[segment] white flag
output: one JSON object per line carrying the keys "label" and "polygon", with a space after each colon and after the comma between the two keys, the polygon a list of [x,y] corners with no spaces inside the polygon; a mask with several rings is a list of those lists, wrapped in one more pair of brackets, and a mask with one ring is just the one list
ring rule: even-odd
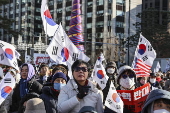
{"label": "white flag", "polygon": [[47,0],[42,0],[41,9],[41,16],[43,23],[45,33],[49,36],[54,36],[55,33],[58,27],[58,23],[57,25],[53,20],[47,5]]}
{"label": "white flag", "polygon": [[118,94],[115,88],[115,87],[112,82],[111,82],[108,94],[105,101],[105,106],[106,106],[110,109],[118,113],[123,113],[123,106],[124,104],[122,100]]}
{"label": "white flag", "polygon": [[0,64],[2,64],[7,65],[13,67],[18,70],[19,70],[17,61],[18,53],[17,51],[16,53],[15,47],[12,45],[6,42],[0,40]]}
{"label": "white flag", "polygon": [[93,73],[92,74],[93,80],[97,82],[99,86],[103,89],[106,87],[107,79],[108,81],[108,75],[107,77],[106,72],[104,66],[103,66],[101,61],[100,61],[98,58],[94,67]]}
{"label": "white flag", "polygon": [[0,83],[0,106],[2,103],[11,92],[13,89],[15,85],[15,79],[14,78],[10,73],[9,71],[5,76]]}
{"label": "white flag", "polygon": [[158,72],[161,67],[160,66],[159,61],[157,61],[157,64],[154,70],[155,73]]}
{"label": "white flag", "polygon": [[170,70],[170,61],[168,59],[167,62],[166,67],[164,72],[166,73],[166,72]]}
{"label": "white flag", "polygon": [[103,53],[100,53],[100,57],[99,55],[98,60],[102,61],[101,62],[105,60]]}
{"label": "white flag", "polygon": [[137,48],[136,47],[135,55],[132,65],[132,67],[134,70],[137,76],[147,76],[151,75],[149,74],[154,60],[156,57],[156,53],[149,41],[144,37],[140,34],[140,36]]}
{"label": "white flag", "polygon": [[55,34],[51,42],[46,50],[47,53],[49,54],[50,58],[56,62],[59,62],[59,64],[63,64],[68,65],[69,69],[70,69],[72,64],[78,59],[79,59],[83,60],[87,62],[91,59],[88,57],[74,45],[67,35],[63,29],[63,28],[60,24],[58,29]]}

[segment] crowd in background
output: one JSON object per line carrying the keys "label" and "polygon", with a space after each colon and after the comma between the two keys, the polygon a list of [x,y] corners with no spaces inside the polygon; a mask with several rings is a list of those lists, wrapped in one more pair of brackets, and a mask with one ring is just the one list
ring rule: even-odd
{"label": "crowd in background", "polygon": [[[110,87],[112,81],[117,90],[133,90],[144,85],[144,84],[149,83],[151,87],[151,92],[148,97],[145,103],[141,112],[144,113],[170,113],[170,71],[164,72],[159,71],[155,73],[151,72],[149,77],[137,77],[134,71],[131,67],[126,65],[122,66],[118,69],[114,61],[108,62],[105,68],[108,79],[106,87],[102,90],[98,84],[91,80],[91,73],[93,69],[93,66],[90,66],[88,63],[81,60],[76,60],[73,64],[71,68],[73,78],[68,77],[68,67],[63,64],[55,64],[50,67],[46,64],[41,63],[37,66],[25,63],[20,66],[20,72],[11,67],[7,66],[1,65],[0,72],[0,80],[2,80],[7,72],[9,72],[14,76],[16,83],[15,87],[5,100],[0,106],[0,113],[83,113],[87,112],[94,113],[117,113],[104,105]],[[124,113],[133,113],[130,111],[124,107]]]}

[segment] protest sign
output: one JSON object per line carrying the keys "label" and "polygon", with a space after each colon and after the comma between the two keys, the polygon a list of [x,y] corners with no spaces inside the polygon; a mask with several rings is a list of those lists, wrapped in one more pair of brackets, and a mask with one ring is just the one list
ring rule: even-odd
{"label": "protest sign", "polygon": [[144,85],[135,89],[136,90],[117,90],[118,93],[124,103],[124,107],[128,109],[133,113],[138,113],[142,110],[142,106],[143,106],[146,99],[150,91],[150,84],[148,83]]}

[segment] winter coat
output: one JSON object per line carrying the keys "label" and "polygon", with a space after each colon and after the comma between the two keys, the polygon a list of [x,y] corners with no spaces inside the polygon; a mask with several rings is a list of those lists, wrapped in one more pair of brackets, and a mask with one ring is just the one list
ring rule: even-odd
{"label": "winter coat", "polygon": [[8,112],[10,108],[11,103],[12,105],[12,98],[13,90],[6,98],[2,103],[0,106],[0,113],[8,113]]}
{"label": "winter coat", "polygon": [[37,81],[41,84],[43,85],[47,83],[49,81],[46,81],[50,78],[48,77],[47,76],[47,80],[43,80],[43,76],[40,76],[38,80]]}
{"label": "winter coat", "polygon": [[110,76],[106,84],[106,87],[102,90],[103,94],[104,97],[103,102],[105,102],[105,100],[109,91],[110,86],[111,82],[113,83],[116,88],[118,85],[116,79],[117,78],[116,73],[111,77]]}
{"label": "winter coat", "polygon": [[153,102],[154,101],[158,99],[164,98],[165,99],[170,99],[170,92],[169,92],[165,90],[160,89],[156,89],[156,90],[151,91],[149,95],[146,100],[141,112],[142,113],[151,113],[151,111],[152,113],[151,108],[152,110],[151,105]]}
{"label": "winter coat", "polygon": [[[15,89],[14,90],[12,97],[12,104],[10,110],[11,112],[18,111],[19,105],[20,99],[21,101],[20,92],[20,84],[21,83],[17,84]],[[29,93],[32,92],[36,92],[34,93],[40,94],[41,93],[42,85],[33,78],[29,81],[28,82],[28,86],[27,84],[29,92]]]}
{"label": "winter coat", "polygon": [[48,86],[44,86],[42,90],[42,95],[41,93],[40,98],[44,101],[45,107],[47,113],[57,113],[57,111],[56,106],[57,108],[58,95],[56,95],[52,89],[52,87]]}
{"label": "winter coat", "polygon": [[158,82],[157,80],[155,83],[151,83],[149,82],[151,86],[151,88],[150,86],[151,90],[159,89],[163,89],[162,88]]}
{"label": "winter coat", "polygon": [[58,100],[58,106],[57,104],[58,112],[61,113],[78,113],[83,106],[91,106],[95,108],[95,111],[97,111],[97,113],[103,113],[103,107],[102,100],[100,92],[92,82],[88,80],[88,82],[87,86],[91,86],[91,88],[89,90],[88,95],[87,95],[82,99],[78,100],[76,94],[77,96],[78,90],[78,86],[75,81],[76,80],[70,79],[67,84],[67,85],[62,88],[59,95]]}
{"label": "winter coat", "polygon": [[168,80],[165,82],[165,86],[164,89],[168,91],[170,91],[170,80]]}

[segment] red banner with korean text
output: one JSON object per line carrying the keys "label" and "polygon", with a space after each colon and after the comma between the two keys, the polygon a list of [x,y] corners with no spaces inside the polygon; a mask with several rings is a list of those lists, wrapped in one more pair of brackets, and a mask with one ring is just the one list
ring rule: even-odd
{"label": "red banner with korean text", "polygon": [[117,90],[117,92],[121,98],[124,103],[124,107],[128,109],[133,113],[139,113],[141,111],[145,101],[150,91],[150,84],[148,83],[144,85],[135,89],[136,90]]}

